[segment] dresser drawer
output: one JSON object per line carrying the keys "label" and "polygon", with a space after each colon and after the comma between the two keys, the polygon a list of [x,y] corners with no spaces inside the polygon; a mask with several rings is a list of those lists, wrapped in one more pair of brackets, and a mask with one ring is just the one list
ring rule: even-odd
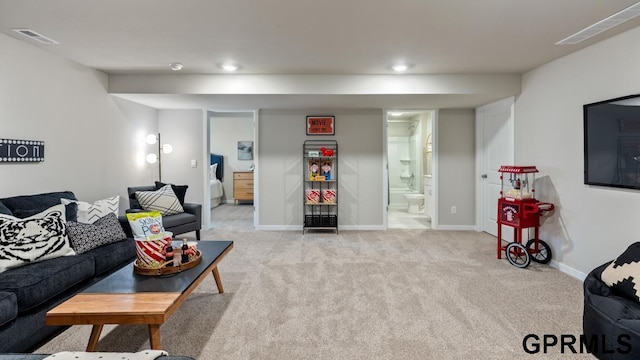
{"label": "dresser drawer", "polygon": [[235,180],[234,183],[234,189],[237,188],[246,188],[253,189],[253,180]]}
{"label": "dresser drawer", "polygon": [[234,200],[253,200],[253,189],[243,189],[235,188],[234,191]]}
{"label": "dresser drawer", "polygon": [[234,180],[253,180],[253,172],[234,172]]}

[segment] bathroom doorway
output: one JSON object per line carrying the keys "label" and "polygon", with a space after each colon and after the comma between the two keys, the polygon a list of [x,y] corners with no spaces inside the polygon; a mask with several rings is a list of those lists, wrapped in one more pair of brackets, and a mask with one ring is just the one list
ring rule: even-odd
{"label": "bathroom doorway", "polygon": [[388,111],[386,115],[387,127],[388,193],[388,209],[387,228],[424,229],[431,228],[431,200],[432,156],[433,110],[424,110],[422,111]]}

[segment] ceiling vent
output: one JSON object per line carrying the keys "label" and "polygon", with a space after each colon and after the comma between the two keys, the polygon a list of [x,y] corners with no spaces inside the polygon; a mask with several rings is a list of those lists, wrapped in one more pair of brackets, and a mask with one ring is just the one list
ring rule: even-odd
{"label": "ceiling vent", "polygon": [[634,18],[640,14],[640,2],[639,2],[622,10],[617,13],[606,18],[572,35],[556,43],[556,45],[576,44],[581,42],[598,34]]}
{"label": "ceiling vent", "polygon": [[44,44],[48,44],[49,45],[54,44],[58,44],[60,43],[56,41],[43,35],[36,32],[30,29],[11,29],[14,31]]}

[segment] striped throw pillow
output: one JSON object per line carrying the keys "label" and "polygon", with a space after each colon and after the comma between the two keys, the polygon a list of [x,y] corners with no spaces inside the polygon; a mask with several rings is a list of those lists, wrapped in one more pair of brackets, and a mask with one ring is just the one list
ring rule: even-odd
{"label": "striped throw pillow", "polygon": [[155,191],[138,191],[134,193],[143,210],[157,210],[163,215],[172,215],[184,212],[184,210],[177,197],[172,189],[171,185],[167,185]]}

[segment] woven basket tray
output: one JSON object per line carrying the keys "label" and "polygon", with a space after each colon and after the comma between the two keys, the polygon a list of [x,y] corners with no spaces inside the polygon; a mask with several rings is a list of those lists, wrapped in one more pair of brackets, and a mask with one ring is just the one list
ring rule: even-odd
{"label": "woven basket tray", "polygon": [[[157,268],[153,269],[140,267],[138,265],[138,259],[134,263],[134,271],[136,274],[154,276],[172,274],[180,272],[194,267],[200,263],[202,259],[202,253],[198,250],[194,256],[186,263],[179,264],[178,266],[165,266],[161,268]],[[174,256],[180,256],[180,252],[175,251]]]}

